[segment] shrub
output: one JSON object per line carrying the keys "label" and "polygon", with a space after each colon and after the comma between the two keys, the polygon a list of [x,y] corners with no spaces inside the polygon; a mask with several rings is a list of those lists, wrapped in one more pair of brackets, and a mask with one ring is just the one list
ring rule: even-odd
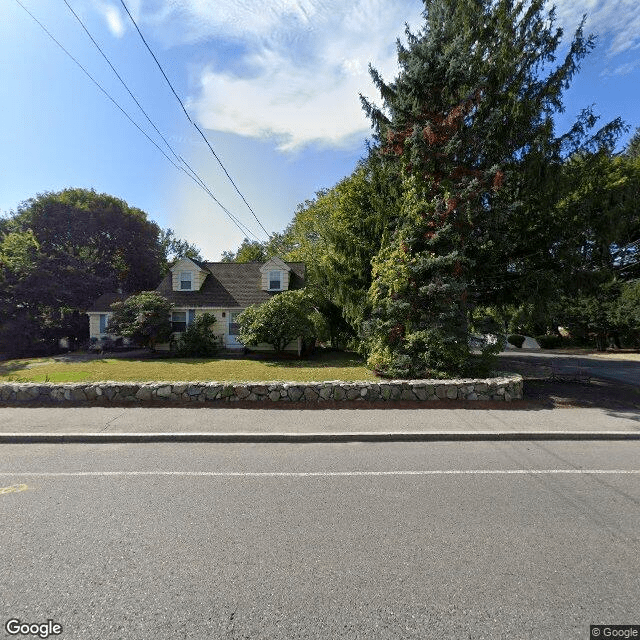
{"label": "shrub", "polygon": [[524,336],[520,334],[511,334],[507,336],[507,341],[514,346],[518,348],[521,348],[525,340],[525,336]]}
{"label": "shrub", "polygon": [[181,336],[175,351],[176,355],[182,357],[206,357],[216,355],[221,345],[218,339],[212,332],[212,327],[216,321],[215,315],[209,313],[205,313],[195,318],[193,323],[188,326]]}
{"label": "shrub", "polygon": [[281,354],[289,343],[300,337],[307,341],[315,337],[317,320],[315,310],[308,295],[303,290],[293,290],[280,293],[261,305],[252,305],[243,311],[238,318],[240,329],[239,341],[248,347],[257,346],[262,343],[266,343],[272,346],[277,355]]}
{"label": "shrub", "polygon": [[129,297],[123,302],[118,302],[111,305],[113,313],[107,327],[107,333],[128,337],[140,344],[154,350],[155,344],[168,341],[171,334],[171,324],[169,320],[172,304],[160,294],[154,291],[146,291]]}
{"label": "shrub", "polygon": [[440,379],[458,376],[472,376],[480,372],[485,376],[493,368],[495,354],[499,351],[498,343],[484,346],[478,355],[470,354],[466,343],[445,335],[436,330],[424,330],[411,333],[402,342],[402,352],[394,351],[381,340],[373,340],[366,365],[379,376],[387,378],[417,379],[426,378]]}

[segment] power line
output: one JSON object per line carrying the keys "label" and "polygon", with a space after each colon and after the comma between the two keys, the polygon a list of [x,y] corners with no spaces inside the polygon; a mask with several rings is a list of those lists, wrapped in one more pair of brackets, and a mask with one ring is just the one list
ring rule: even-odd
{"label": "power line", "polygon": [[67,0],[63,0],[70,11],[79,23],[92,42],[101,54],[114,73],[136,104],[147,120],[162,139],[168,148],[173,154],[176,159],[180,161],[179,157],[175,152],[169,143],[150,118],[140,103],[136,98],[126,83],[122,78],[102,49]]}
{"label": "power line", "polygon": [[144,44],[156,63],[169,87],[182,108],[185,115],[189,121],[198,131],[229,180],[265,234],[269,237],[270,235],[258,218],[254,211],[238,188],[219,157],[216,153],[206,137],[199,127],[190,117],[182,101],[176,92],[173,86],[155,55],[143,35],[124,1],[120,0],[121,3],[137,31]]}
{"label": "power line", "polygon": [[247,232],[257,240],[256,236],[227,209],[219,203],[209,188],[197,173],[181,155],[177,154],[171,145],[152,120],[142,106],[95,39],[81,19],[71,6],[67,0],[64,1],[66,5],[74,16],[112,70],[118,79],[127,91],[149,123],[162,139],[167,147],[178,161],[183,163],[199,184],[218,204],[223,210],[233,221],[237,221],[245,230],[243,233]]}
{"label": "power line", "polygon": [[100,90],[123,114],[161,153],[174,167],[184,173],[206,192],[231,220],[242,233],[251,235],[254,239],[259,240],[256,236],[214,196],[210,190],[199,177],[180,156],[176,156],[195,174],[193,176],[181,166],[176,164],[164,151],[131,117],[85,68],[26,7],[20,0],[15,0],[25,11],[58,46],[85,74]]}

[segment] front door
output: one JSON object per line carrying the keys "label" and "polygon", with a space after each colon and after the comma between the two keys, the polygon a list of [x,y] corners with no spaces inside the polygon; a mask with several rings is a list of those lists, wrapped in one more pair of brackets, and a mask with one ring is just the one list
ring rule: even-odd
{"label": "front door", "polygon": [[229,312],[229,330],[228,335],[227,348],[234,349],[243,348],[244,345],[238,340],[239,326],[237,322],[237,317],[241,314],[240,310],[235,312]]}

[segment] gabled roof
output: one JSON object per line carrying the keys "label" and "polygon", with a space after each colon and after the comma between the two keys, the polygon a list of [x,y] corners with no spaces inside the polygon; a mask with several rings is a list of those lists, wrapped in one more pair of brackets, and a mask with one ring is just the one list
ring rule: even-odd
{"label": "gabled roof", "polygon": [[171,272],[180,262],[189,261],[193,263],[197,267],[202,270],[206,270],[205,262],[186,256],[180,258],[174,262],[170,269]]}
{"label": "gabled roof", "polygon": [[288,271],[292,271],[290,266],[278,257],[271,257],[268,261],[261,265],[260,270],[263,273],[270,270],[280,269]]}
{"label": "gabled roof", "polygon": [[[202,268],[208,273],[200,289],[196,291],[173,291],[172,286],[172,280],[170,272],[155,290],[164,296],[177,307],[214,307],[245,308],[252,304],[259,304],[268,300],[278,293],[261,290],[262,280],[260,270],[264,263],[253,262],[243,263],[201,262]],[[289,262],[285,265],[291,268],[289,289],[297,289],[304,286],[305,268],[304,262]]]}

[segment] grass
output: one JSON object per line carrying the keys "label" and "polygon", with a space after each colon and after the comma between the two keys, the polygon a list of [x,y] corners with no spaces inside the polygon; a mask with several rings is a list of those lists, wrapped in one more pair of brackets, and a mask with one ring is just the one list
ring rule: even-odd
{"label": "grass", "polygon": [[112,381],[228,381],[232,382],[251,381],[292,381],[307,382],[331,380],[353,381],[360,380],[377,380],[376,376],[364,366],[363,360],[354,354],[342,353],[325,353],[308,360],[286,360],[282,361],[246,359],[166,359],[160,360],[113,358],[103,358],[79,362],[61,362],[48,358],[5,361],[0,364],[0,382],[87,382]]}

